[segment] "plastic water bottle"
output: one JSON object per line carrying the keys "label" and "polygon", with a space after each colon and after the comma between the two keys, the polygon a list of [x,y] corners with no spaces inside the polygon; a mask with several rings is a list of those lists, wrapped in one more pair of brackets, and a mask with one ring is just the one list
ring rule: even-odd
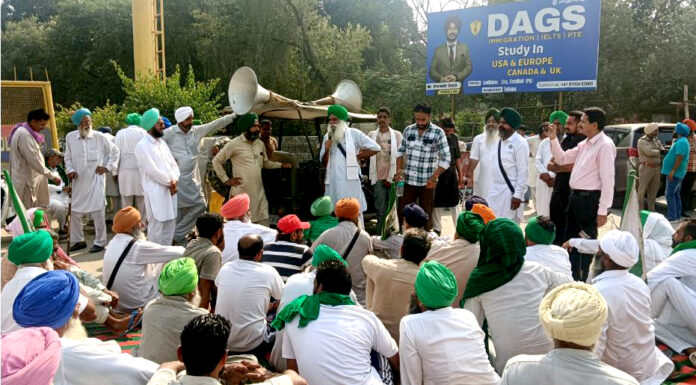
{"label": "plastic water bottle", "polygon": [[404,192],[404,185],[405,185],[404,181],[398,181],[396,187],[396,196],[398,197],[402,197]]}

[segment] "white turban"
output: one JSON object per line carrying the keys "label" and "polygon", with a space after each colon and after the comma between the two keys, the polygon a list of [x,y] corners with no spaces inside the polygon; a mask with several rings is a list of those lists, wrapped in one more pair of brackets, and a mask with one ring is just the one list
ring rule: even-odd
{"label": "white turban", "polygon": [[659,126],[657,123],[648,123],[644,129],[645,134],[650,134],[658,130]]}
{"label": "white turban", "polygon": [[188,106],[178,108],[175,112],[175,118],[177,123],[179,123],[189,118],[189,117],[193,117],[193,110],[192,108]]}
{"label": "white turban", "polygon": [[640,251],[637,241],[631,233],[625,231],[615,230],[611,230],[605,234],[599,242],[600,247],[603,252],[608,255],[611,260],[622,267],[629,268],[633,266],[637,262]]}
{"label": "white turban", "polygon": [[555,339],[572,343],[582,346],[591,346],[595,344],[607,319],[608,311],[606,302],[599,292],[591,285],[580,282],[574,282],[561,285],[555,288],[544,297],[539,307],[539,317],[542,325],[549,336]]}

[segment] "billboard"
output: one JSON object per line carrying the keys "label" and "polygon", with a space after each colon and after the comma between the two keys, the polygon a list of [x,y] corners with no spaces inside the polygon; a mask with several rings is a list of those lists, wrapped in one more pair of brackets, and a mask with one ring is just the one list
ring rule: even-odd
{"label": "billboard", "polygon": [[442,94],[460,94],[561,91],[591,91],[596,89],[601,0],[531,0],[489,6],[448,11],[428,14],[428,35],[426,73],[426,91],[427,95]]}

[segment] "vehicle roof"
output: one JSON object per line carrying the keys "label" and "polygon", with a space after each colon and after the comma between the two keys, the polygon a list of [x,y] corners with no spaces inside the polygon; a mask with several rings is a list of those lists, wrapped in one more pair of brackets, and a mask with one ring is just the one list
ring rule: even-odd
{"label": "vehicle roof", "polygon": [[[628,124],[623,124],[609,125],[605,126],[605,129],[622,129],[633,130],[645,127],[645,126],[650,123],[632,123]],[[660,127],[668,127],[672,128],[676,126],[676,123],[658,123]]]}

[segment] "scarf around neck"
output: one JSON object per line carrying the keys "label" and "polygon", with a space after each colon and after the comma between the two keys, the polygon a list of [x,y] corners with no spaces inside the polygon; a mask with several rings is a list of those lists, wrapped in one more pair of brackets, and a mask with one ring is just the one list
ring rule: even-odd
{"label": "scarf around neck", "polygon": [[23,127],[28,131],[37,142],[37,143],[41,144],[45,142],[45,140],[44,135],[43,135],[38,132],[34,131],[31,127],[27,122],[22,122],[24,123],[17,123],[12,130],[9,135],[8,140],[8,145],[11,144],[11,139],[12,141],[13,136],[18,128]]}
{"label": "scarf around neck", "polygon": [[279,331],[283,329],[287,323],[291,322],[298,314],[300,316],[299,325],[300,328],[306,327],[310,322],[318,318],[321,304],[332,306],[347,305],[355,305],[355,302],[351,299],[349,295],[345,295],[327,292],[322,292],[310,296],[304,295],[291,302],[280,311],[270,326]]}
{"label": "scarf around neck", "polygon": [[673,249],[670,255],[670,256],[673,255],[678,252],[681,251],[688,249],[696,249],[696,240],[692,240],[692,241],[682,243],[678,245],[674,248]]}

